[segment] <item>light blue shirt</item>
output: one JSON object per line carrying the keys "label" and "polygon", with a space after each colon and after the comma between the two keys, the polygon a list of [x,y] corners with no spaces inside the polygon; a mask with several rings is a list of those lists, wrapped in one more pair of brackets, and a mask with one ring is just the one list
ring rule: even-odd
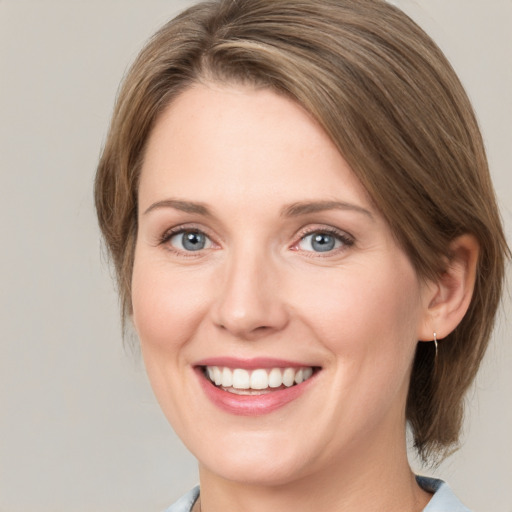
{"label": "light blue shirt", "polygon": [[[434,493],[432,498],[423,512],[471,512],[457,498],[447,484],[441,480],[418,476],[416,478],[420,486],[428,492]],[[199,495],[199,486],[196,486],[167,509],[165,512],[190,512]]]}
{"label": "light blue shirt", "polygon": [[444,481],[426,477],[417,476],[416,479],[419,485],[428,492],[434,493],[430,501],[423,511],[424,512],[470,512],[470,510],[461,503],[450,488]]}

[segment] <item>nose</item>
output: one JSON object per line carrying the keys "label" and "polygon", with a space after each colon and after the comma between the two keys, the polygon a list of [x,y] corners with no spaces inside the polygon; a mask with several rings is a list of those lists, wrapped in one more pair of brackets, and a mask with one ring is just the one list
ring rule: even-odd
{"label": "nose", "polygon": [[246,254],[231,257],[226,266],[216,303],[213,308],[213,319],[217,327],[226,331],[236,338],[247,340],[256,340],[281,330],[288,324],[289,318],[288,311],[285,303],[282,299],[282,290],[278,268],[270,259],[263,254]]}

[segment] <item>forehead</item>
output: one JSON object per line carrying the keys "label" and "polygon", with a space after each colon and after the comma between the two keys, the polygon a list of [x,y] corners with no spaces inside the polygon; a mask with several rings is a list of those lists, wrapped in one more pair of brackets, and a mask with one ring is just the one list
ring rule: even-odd
{"label": "forehead", "polygon": [[333,143],[317,122],[297,103],[268,89],[258,89],[245,86],[229,86],[214,84],[197,84],[178,96],[159,118],[150,136],[142,169],[139,193],[141,204],[154,199],[155,194],[177,196],[193,194],[196,201],[209,201],[214,193],[218,197],[251,199],[264,201],[276,196],[283,200],[312,199],[343,200],[345,195],[369,205],[370,201],[365,190]]}

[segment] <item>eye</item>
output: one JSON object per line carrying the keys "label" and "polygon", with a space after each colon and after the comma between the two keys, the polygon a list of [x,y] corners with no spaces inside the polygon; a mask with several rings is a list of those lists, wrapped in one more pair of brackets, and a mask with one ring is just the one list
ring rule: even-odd
{"label": "eye", "polygon": [[322,252],[329,252],[340,248],[345,245],[348,246],[353,244],[353,241],[347,237],[341,234],[318,230],[310,233],[302,237],[299,243],[297,244],[297,248],[304,251],[321,253]]}
{"label": "eye", "polygon": [[202,232],[195,230],[183,230],[171,235],[168,239],[168,243],[174,248],[180,251],[192,252],[210,248],[212,244],[211,240]]}

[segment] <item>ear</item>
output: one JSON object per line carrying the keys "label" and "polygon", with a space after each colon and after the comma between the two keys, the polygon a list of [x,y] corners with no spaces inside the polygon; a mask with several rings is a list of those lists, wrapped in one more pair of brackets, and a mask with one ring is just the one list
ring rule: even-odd
{"label": "ear", "polygon": [[429,341],[433,339],[433,333],[436,332],[438,339],[442,339],[452,332],[460,322],[469,308],[474,289],[479,251],[479,244],[473,235],[465,234],[454,239],[450,245],[450,255],[446,269],[439,277],[437,281],[428,283],[424,289],[425,316],[421,325],[418,340]]}

